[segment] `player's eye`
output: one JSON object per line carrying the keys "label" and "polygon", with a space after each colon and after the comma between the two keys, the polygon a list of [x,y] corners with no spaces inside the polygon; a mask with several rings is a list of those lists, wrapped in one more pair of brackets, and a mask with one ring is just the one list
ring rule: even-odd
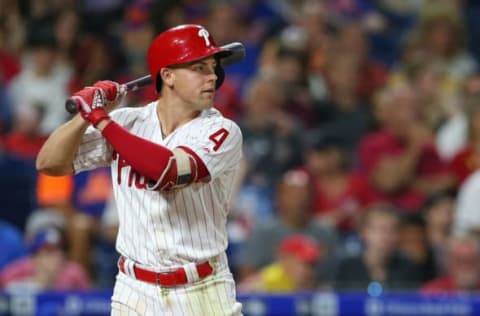
{"label": "player's eye", "polygon": [[203,72],[206,68],[203,64],[195,64],[192,68],[192,70],[199,72]]}
{"label": "player's eye", "polygon": [[200,64],[194,64],[191,69],[196,72],[207,75],[215,72],[215,65],[213,64],[211,65],[203,63],[198,63]]}

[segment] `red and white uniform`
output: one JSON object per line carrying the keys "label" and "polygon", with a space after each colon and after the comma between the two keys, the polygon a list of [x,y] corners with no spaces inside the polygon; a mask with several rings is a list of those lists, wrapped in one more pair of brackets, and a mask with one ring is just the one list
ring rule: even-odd
{"label": "red and white uniform", "polygon": [[[226,259],[227,236],[226,227],[228,201],[232,192],[241,157],[242,139],[240,129],[234,122],[223,117],[218,110],[212,108],[205,110],[196,118],[180,126],[164,139],[156,110],[157,103],[153,102],[144,107],[118,109],[109,114],[113,120],[137,136],[172,149],[181,146],[190,148],[201,158],[208,170],[211,178],[209,182],[199,182],[180,189],[166,192],[147,190],[145,178],[137,173],[112,148],[97,130],[91,127],[87,129],[74,161],[75,172],[111,165],[113,189],[120,222],[116,248],[121,255],[145,269],[161,272],[208,261],[214,266],[214,274],[196,283],[167,288],[137,280],[119,272],[112,300],[114,305],[116,297],[131,295],[126,301],[136,300],[136,312],[143,314],[199,315],[205,312],[205,308],[212,309],[206,314],[235,315],[240,313],[241,305],[235,301],[235,287]],[[206,284],[208,291],[200,291],[194,289],[199,283]],[[149,152],[144,152],[144,159],[149,159]]]}

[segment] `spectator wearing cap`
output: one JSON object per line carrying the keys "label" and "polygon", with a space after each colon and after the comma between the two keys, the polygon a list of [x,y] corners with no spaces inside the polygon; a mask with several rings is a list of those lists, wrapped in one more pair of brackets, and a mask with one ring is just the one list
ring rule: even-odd
{"label": "spectator wearing cap", "polygon": [[243,283],[239,285],[240,291],[251,292],[257,291],[264,292],[290,292],[315,289],[318,285],[318,279],[315,266],[322,255],[322,251],[316,242],[308,236],[300,235],[291,235],[282,240],[278,248],[276,260],[262,269],[256,274],[246,279]]}
{"label": "spectator wearing cap", "polygon": [[447,244],[447,272],[442,276],[428,282],[421,288],[421,292],[426,294],[441,293],[450,293],[480,291],[480,248],[478,242],[474,237],[468,236],[462,237],[451,237]]}
{"label": "spectator wearing cap", "polygon": [[337,234],[333,229],[317,221],[313,221],[311,215],[311,205],[313,194],[312,186],[306,171],[294,169],[285,173],[278,184],[276,192],[276,208],[277,217],[265,223],[260,223],[254,227],[253,231],[240,250],[237,260],[241,279],[258,271],[274,261],[276,256],[276,251],[283,240],[289,236],[300,234],[309,236],[320,245],[321,245],[325,254],[319,262],[317,268],[321,276],[330,274],[330,263],[334,261],[333,251],[336,247],[337,241]]}
{"label": "spectator wearing cap", "polygon": [[8,290],[23,289],[40,290],[63,290],[86,289],[90,287],[90,281],[86,272],[79,265],[66,260],[63,248],[64,245],[60,231],[54,228],[47,228],[37,232],[28,243],[28,247],[30,255],[11,263],[1,272],[0,277],[2,287]]}

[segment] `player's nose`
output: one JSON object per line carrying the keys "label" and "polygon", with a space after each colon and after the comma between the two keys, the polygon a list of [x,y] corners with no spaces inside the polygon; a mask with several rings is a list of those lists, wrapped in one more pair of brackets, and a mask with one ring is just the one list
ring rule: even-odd
{"label": "player's nose", "polygon": [[207,73],[208,79],[209,81],[213,81],[215,82],[218,78],[217,74],[215,70],[215,67],[211,68],[209,68],[208,75]]}

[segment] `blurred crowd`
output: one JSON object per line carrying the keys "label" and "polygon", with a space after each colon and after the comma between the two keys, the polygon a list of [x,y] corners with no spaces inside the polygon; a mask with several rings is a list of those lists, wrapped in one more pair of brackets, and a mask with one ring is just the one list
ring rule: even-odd
{"label": "blurred crowd", "polygon": [[[245,61],[226,68],[226,80],[216,96],[217,109],[240,125],[244,139],[243,170],[230,206],[228,256],[240,292],[284,292],[320,289],[378,291],[405,289],[433,293],[440,291],[471,291],[480,290],[480,170],[480,3],[472,0],[196,0],[3,0],[0,4],[0,222],[0,287],[6,289],[77,289],[112,286],[117,269],[114,245],[118,222],[111,194],[109,169],[101,169],[65,177],[48,177],[35,172],[35,155],[51,131],[70,117],[63,107],[66,98],[80,88],[105,79],[125,82],[147,74],[145,54],[152,37],[165,29],[185,22],[205,25],[219,45],[240,40],[248,49]],[[152,86],[129,94],[121,106],[142,106],[156,99]]]}

